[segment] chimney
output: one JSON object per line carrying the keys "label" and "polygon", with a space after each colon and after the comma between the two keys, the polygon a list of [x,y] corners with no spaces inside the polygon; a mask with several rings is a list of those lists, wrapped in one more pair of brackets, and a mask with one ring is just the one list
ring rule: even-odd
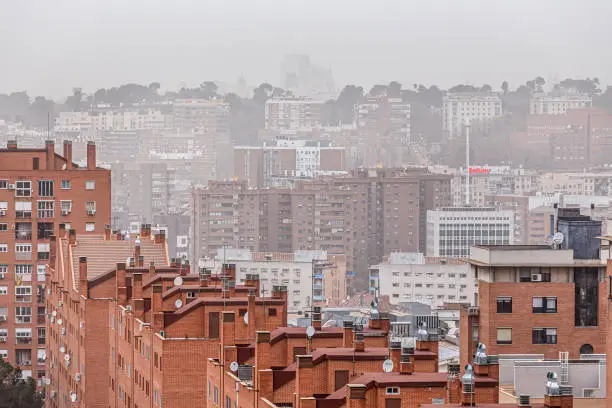
{"label": "chimney", "polygon": [[141,255],[141,243],[140,238],[138,238],[135,240],[134,249],[134,258],[135,262],[139,262],[139,259]]}
{"label": "chimney", "polygon": [[151,236],[151,224],[141,224],[141,230],[140,234],[141,238],[150,238]]}
{"label": "chimney", "polygon": [[465,374],[461,378],[462,389],[461,398],[461,404],[464,406],[472,406],[476,403],[474,391],[475,379],[472,366],[468,364],[465,369]]}
{"label": "chimney", "polygon": [[317,330],[321,330],[322,325],[321,316],[321,308],[317,306],[316,305],[313,309],[312,316],[312,326]]}
{"label": "chimney", "polygon": [[153,315],[153,329],[156,333],[164,329],[164,314],[162,310],[162,284],[154,284],[152,288],[151,310]]}
{"label": "chimney", "polygon": [[52,140],[46,140],[45,142],[46,158],[46,169],[49,170],[55,170],[55,156],[54,141]]}
{"label": "chimney", "polygon": [[208,285],[208,279],[210,275],[210,271],[208,269],[204,268],[200,268],[200,287],[207,287]]}
{"label": "chimney", "polygon": [[105,228],[104,231],[105,235],[105,239],[106,241],[110,241],[111,239],[111,228],[109,224],[105,224]]}
{"label": "chimney", "polygon": [[50,240],[49,247],[50,245],[49,258],[49,265],[51,268],[55,268],[56,259],[57,253],[57,242],[55,234],[50,236]]}
{"label": "chimney", "polygon": [[66,234],[66,227],[64,223],[61,223],[59,224],[58,237],[61,239],[65,238]]}
{"label": "chimney", "polygon": [[79,257],[79,292],[82,297],[88,298],[88,289],[87,268],[87,257]]}
{"label": "chimney", "polygon": [[221,344],[224,346],[231,346],[235,345],[235,311],[222,311],[222,321]]}
{"label": "chimney", "polygon": [[415,350],[408,348],[404,348],[402,351],[400,364],[399,370],[401,374],[409,375],[414,373],[414,364],[412,360],[413,355]]}
{"label": "chimney", "polygon": [[367,386],[363,384],[347,384],[348,389],[347,408],[366,408],[366,396]]}
{"label": "chimney", "polygon": [[353,340],[353,321],[351,320],[346,320],[344,321],[343,322],[343,347],[346,348],[350,348],[352,344]]}
{"label": "chimney", "polygon": [[137,265],[139,268],[143,268],[144,266],[144,256],[140,255],[139,254],[138,259]]}
{"label": "chimney", "polygon": [[8,140],[7,143],[7,149],[10,150],[17,150],[18,148],[17,140],[13,140],[15,139],[11,140]]}
{"label": "chimney", "polygon": [[148,271],[150,276],[148,277],[152,277],[155,273],[156,269],[155,270],[155,265],[154,261],[151,261],[149,265],[149,271]]}
{"label": "chimney", "polygon": [[259,275],[257,274],[247,274],[246,277],[245,282],[245,286],[249,287],[254,289],[255,293],[258,294],[260,293],[260,282]]}
{"label": "chimney", "polygon": [[132,299],[142,299],[143,297],[143,282],[142,284],[143,277],[142,273],[133,273],[132,276]]}
{"label": "chimney", "polygon": [[248,318],[247,326],[248,334],[248,340],[255,339],[256,325],[256,296],[255,291],[251,289],[248,295],[248,304],[247,308]]}
{"label": "chimney", "polygon": [[393,362],[393,372],[399,372],[401,364],[402,358],[402,352],[401,341],[391,341],[389,344],[389,350],[390,358]]}
{"label": "chimney", "polygon": [[370,329],[374,329],[376,330],[381,329],[381,321],[378,315],[374,318],[370,318],[368,324],[368,325]]}
{"label": "chimney", "polygon": [[115,233],[115,239],[118,241],[123,240],[123,235],[121,231],[119,230],[117,230],[113,233]]}
{"label": "chimney", "polygon": [[68,239],[69,245],[73,245],[72,246],[76,245],[76,230],[71,228],[69,231]]}
{"label": "chimney", "polygon": [[155,234],[154,241],[155,244],[164,244],[166,239],[165,234],[165,230],[160,230]]}
{"label": "chimney", "polygon": [[190,264],[188,260],[183,260],[181,268],[181,275],[189,275],[190,273]]}
{"label": "chimney", "polygon": [[313,360],[312,355],[297,355],[296,358],[297,363],[295,388],[298,402],[303,397],[312,397],[315,392],[314,383],[313,379],[314,375]]}
{"label": "chimney", "polygon": [[354,340],[354,351],[357,352],[364,352],[365,350],[365,344],[364,340],[363,333],[355,333]]}
{"label": "chimney", "polygon": [[287,300],[287,287],[285,286],[278,286],[274,285],[272,291],[272,297],[274,298]]}
{"label": "chimney", "polygon": [[73,168],[72,155],[72,141],[68,140],[64,140],[63,145],[63,155],[66,160],[66,169],[71,169]]}
{"label": "chimney", "polygon": [[235,281],[236,279],[236,265],[234,264],[223,264],[223,272],[222,274],[229,277],[229,279]]}
{"label": "chimney", "polygon": [[92,141],[88,141],[87,144],[87,169],[90,170],[95,170],[96,168],[96,146],[94,142]]}
{"label": "chimney", "polygon": [[557,374],[553,372],[549,372],[547,375],[546,389],[544,399],[544,406],[548,408],[573,408],[573,397],[572,386],[558,384],[557,379]]}
{"label": "chimney", "polygon": [[126,305],[127,299],[126,264],[121,262],[116,264],[116,287],[117,293],[116,297],[118,305]]}

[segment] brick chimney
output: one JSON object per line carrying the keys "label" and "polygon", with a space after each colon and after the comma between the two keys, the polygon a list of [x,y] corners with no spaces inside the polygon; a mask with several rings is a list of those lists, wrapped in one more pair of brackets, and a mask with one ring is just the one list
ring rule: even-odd
{"label": "brick chimney", "polygon": [[76,230],[71,228],[69,231],[68,238],[69,245],[76,245]]}
{"label": "brick chimney", "polygon": [[140,238],[138,238],[135,240],[134,247],[134,261],[136,266],[139,261],[139,259],[141,255],[141,242]]}
{"label": "brick chimney", "polygon": [[390,358],[393,362],[393,372],[400,372],[400,364],[402,360],[402,352],[401,341],[391,341],[389,345],[389,350]]}
{"label": "brick chimney", "polygon": [[87,144],[87,169],[90,170],[95,170],[97,165],[96,160],[96,146],[94,142],[92,141],[88,141]]}
{"label": "brick chimney", "polygon": [[221,344],[224,346],[230,346],[235,345],[235,311],[223,311],[222,314]]}
{"label": "brick chimney", "polygon": [[69,169],[68,170],[73,168],[72,155],[72,141],[68,140],[64,140],[63,143],[63,156],[66,160],[66,169]]}
{"label": "brick chimney", "polygon": [[140,255],[139,254],[137,261],[137,265],[139,268],[143,268],[144,266],[144,256]]}
{"label": "brick chimney", "polygon": [[223,270],[222,274],[229,277],[230,280],[236,280],[236,265],[234,264],[223,264]]}
{"label": "brick chimney", "polygon": [[200,287],[208,287],[208,279],[210,275],[210,271],[208,269],[204,268],[200,268]]}
{"label": "brick chimney", "polygon": [[88,298],[88,289],[87,268],[87,257],[79,257],[79,292],[82,297]]}
{"label": "brick chimney", "polygon": [[66,237],[66,226],[64,223],[60,223],[59,226],[58,232],[58,236],[61,240],[62,239]]}
{"label": "brick chimney", "polygon": [[312,314],[312,326],[317,330],[321,330],[322,325],[321,316],[321,308],[317,306],[316,305],[313,309]]}
{"label": "brick chimney", "polygon": [[17,140],[13,140],[15,139],[11,140],[8,140],[7,143],[7,149],[10,150],[17,150],[18,148]]}
{"label": "brick chimney", "polygon": [[311,397],[315,393],[313,360],[312,355],[297,355],[296,358],[297,365],[296,374],[296,384],[295,388],[298,402],[303,397]]}
{"label": "brick chimney", "polygon": [[412,360],[412,355],[408,354],[405,354],[405,348],[402,352],[401,359],[399,366],[399,370],[401,374],[409,375],[414,373],[414,364]]}
{"label": "brick chimney", "polygon": [[353,327],[354,325],[352,320],[347,320],[343,321],[343,347],[345,348],[349,348],[352,346],[353,340]]}
{"label": "brick chimney", "polygon": [[245,280],[245,285],[254,289],[256,294],[260,294],[260,282],[259,275],[255,274],[247,274]]}
{"label": "brick chimney", "polygon": [[355,333],[354,340],[354,351],[357,352],[364,352],[365,350],[365,343],[363,335],[363,333]]}
{"label": "brick chimney", "polygon": [[111,239],[111,228],[109,224],[105,224],[104,233],[104,238],[106,241],[110,241]]}
{"label": "brick chimney", "polygon": [[164,328],[164,315],[162,305],[162,291],[163,289],[161,284],[154,284],[152,288],[151,310],[153,315],[153,324],[152,324],[154,332],[158,332]]}
{"label": "brick chimney", "polygon": [[366,408],[366,393],[367,389],[366,385],[362,384],[347,384],[348,389],[347,408]]}
{"label": "brick chimney", "polygon": [[121,262],[116,264],[116,288],[117,292],[116,297],[118,305],[126,305],[127,301],[127,289],[126,268],[126,264]]}
{"label": "brick chimney", "polygon": [[254,290],[249,290],[247,311],[248,315],[248,324],[247,322],[248,328],[248,340],[255,339],[256,331],[256,304],[255,306],[256,300],[256,295]]}
{"label": "brick chimney", "polygon": [[285,286],[273,286],[272,293],[272,297],[274,298],[287,300],[287,287]]}
{"label": "brick chimney", "polygon": [[55,268],[56,259],[57,255],[57,243],[56,236],[52,235],[48,238],[50,238],[50,242],[49,244],[50,248],[49,255],[49,265],[51,268]]}
{"label": "brick chimney", "polygon": [[46,158],[46,169],[49,170],[55,170],[55,150],[54,141],[52,140],[46,140],[45,142]]}
{"label": "brick chimney", "polygon": [[164,244],[166,240],[165,231],[166,230],[159,230],[155,235],[154,239],[154,243],[160,245],[160,244]]}

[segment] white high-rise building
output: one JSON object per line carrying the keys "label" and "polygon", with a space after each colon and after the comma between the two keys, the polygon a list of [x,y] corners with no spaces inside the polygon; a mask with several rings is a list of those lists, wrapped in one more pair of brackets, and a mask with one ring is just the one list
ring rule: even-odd
{"label": "white high-rise building", "polygon": [[306,130],[321,127],[321,109],[324,102],[302,98],[274,98],[266,101],[265,112],[265,127],[269,130]]}
{"label": "white high-rise building", "polygon": [[467,125],[486,124],[487,121],[502,116],[502,102],[500,97],[497,93],[475,92],[448,93],[443,100],[443,127],[447,139],[453,139],[462,135],[463,127]]}
{"label": "white high-rise building", "polygon": [[54,130],[58,132],[69,131],[130,131],[140,130],[163,129],[168,127],[171,119],[170,115],[166,115],[159,110],[150,108],[143,109],[135,108],[134,109],[114,108],[103,106],[94,108],[92,111],[74,112],[60,112],[58,117],[55,120],[55,125]]}
{"label": "white high-rise building", "polygon": [[492,207],[446,207],[435,210],[429,210],[427,214],[427,255],[437,257],[461,258],[469,256],[471,245],[509,245],[514,243],[514,215],[512,211],[497,210]]}
{"label": "white high-rise building", "polygon": [[589,95],[571,91],[561,90],[563,91],[555,91],[548,94],[540,93],[533,95],[530,100],[530,115],[562,115],[571,109],[578,109],[592,107],[592,99]]}

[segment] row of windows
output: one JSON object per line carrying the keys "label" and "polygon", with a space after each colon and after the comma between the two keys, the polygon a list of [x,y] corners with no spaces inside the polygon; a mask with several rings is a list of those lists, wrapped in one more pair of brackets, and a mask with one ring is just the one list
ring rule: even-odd
{"label": "row of windows", "polygon": [[[16,197],[30,197],[33,193],[32,181],[22,180],[17,180],[14,185]],[[37,182],[38,190],[38,196],[43,197],[54,197],[54,180],[40,180]],[[66,179],[61,181],[61,190],[71,190],[71,180]],[[85,190],[95,190],[95,180],[88,180],[85,184]],[[4,189],[8,189],[11,185],[8,180],[0,180],[0,190]]]}
{"label": "row of windows", "polygon": [[[557,328],[532,328],[532,344],[557,344]],[[512,344],[512,328],[497,328],[497,344],[502,345],[508,345]]]}
{"label": "row of windows", "polygon": [[[427,272],[424,274],[421,272],[415,272],[414,275],[416,277],[425,276],[429,278],[434,278],[434,273],[432,272]],[[448,278],[456,278],[456,274],[454,273],[448,273],[448,274],[440,272],[439,272],[435,275],[439,278],[443,278],[446,274]],[[458,275],[460,279],[465,279],[467,278],[467,274],[462,273]],[[404,272],[403,275],[405,277],[410,277],[412,276],[412,272]],[[392,272],[392,276],[396,277],[400,277],[400,272]]]}
{"label": "row of windows", "polygon": [[[438,284],[436,285],[438,289],[444,289],[448,286],[449,289],[456,289],[458,285],[454,284],[447,284],[449,285],[442,284]],[[416,288],[422,288],[424,284],[420,283],[415,283],[414,286]],[[409,283],[404,283],[403,287],[406,288],[410,288],[412,285]],[[427,288],[432,288],[435,286],[432,284],[425,284],[426,289]],[[466,289],[467,285],[463,284],[462,284],[458,286],[461,289]],[[400,283],[393,283],[392,286],[398,288],[400,287]]]}
{"label": "row of windows", "polygon": [[[557,297],[552,297],[532,297],[532,313],[557,313]],[[503,296],[499,296],[497,299],[497,313],[504,314],[508,314],[512,313],[512,297]]]}
{"label": "row of windows", "polygon": [[[38,218],[53,218],[55,213],[55,201],[49,200],[39,200],[36,205]],[[18,218],[30,218],[32,215],[32,201],[15,201],[15,216]],[[60,200],[60,210],[63,216],[72,211],[72,200]],[[89,213],[95,213],[96,209],[96,201],[86,201],[85,210]],[[8,212],[8,201],[0,201],[0,213],[5,216]]]}

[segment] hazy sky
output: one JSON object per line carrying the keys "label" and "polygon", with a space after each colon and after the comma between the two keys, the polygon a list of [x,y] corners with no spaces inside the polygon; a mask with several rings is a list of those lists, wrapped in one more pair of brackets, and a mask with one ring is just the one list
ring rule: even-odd
{"label": "hazy sky", "polygon": [[447,86],[458,83],[488,83],[497,88],[505,78],[513,86],[539,74],[550,80],[555,78],[597,76],[605,83],[611,82],[612,52],[609,42],[612,37],[612,0],[222,0],[0,0],[0,92],[28,89],[31,95],[44,94],[58,98],[69,93],[72,86],[82,86],[86,92],[127,82],[147,83],[158,80],[164,88],[176,88],[181,82],[194,86],[204,80],[235,81],[243,72],[249,84],[279,81],[279,65],[285,53],[309,53],[314,62],[332,68],[337,84],[356,83],[366,85],[397,80],[405,84],[421,83]]}

